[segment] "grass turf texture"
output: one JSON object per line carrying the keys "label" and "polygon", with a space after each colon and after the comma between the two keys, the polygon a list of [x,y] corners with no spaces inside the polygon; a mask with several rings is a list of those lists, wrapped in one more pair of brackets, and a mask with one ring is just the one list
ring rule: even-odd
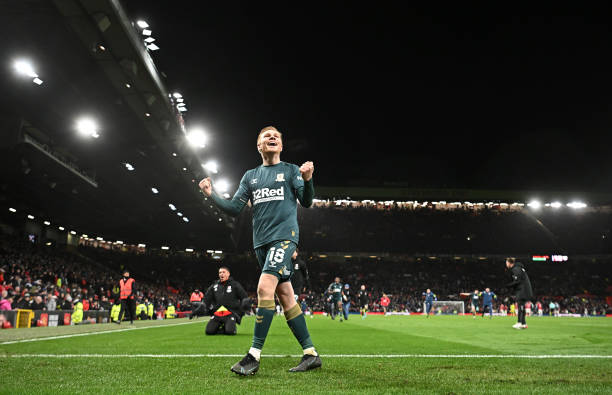
{"label": "grass turf texture", "polygon": [[[612,359],[566,358],[552,359],[414,357],[390,358],[324,357],[339,354],[518,355],[612,355],[612,318],[528,318],[529,329],[520,331],[510,328],[516,318],[496,317],[492,320],[472,317],[369,316],[365,321],[354,315],[342,323],[320,316],[307,320],[311,334],[323,361],[323,369],[297,374],[286,371],[300,360],[297,356],[266,358],[265,354],[298,355],[301,351],[282,317],[276,316],[264,347],[260,371],[254,377],[237,377],[228,368],[241,357],[147,357],[125,358],[125,354],[183,355],[190,354],[244,354],[250,346],[254,319],[246,317],[235,336],[204,336],[204,321],[175,320],[137,323],[134,327],[167,324],[159,327],[122,331],[131,325],[104,324],[74,327],[15,329],[0,331],[0,342],[101,330],[115,331],[110,333],[0,345],[0,393],[197,393],[208,392],[239,393],[256,392],[303,393],[317,392],[408,393],[612,393]],[[25,354],[95,354],[99,356],[58,358],[49,356],[22,356]],[[101,353],[116,357],[100,357]]]}

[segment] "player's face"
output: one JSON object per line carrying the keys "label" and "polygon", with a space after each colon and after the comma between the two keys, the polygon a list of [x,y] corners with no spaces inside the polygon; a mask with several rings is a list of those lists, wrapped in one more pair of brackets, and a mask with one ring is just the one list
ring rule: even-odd
{"label": "player's face", "polygon": [[340,282],[340,278],[338,277],[337,277],[334,279],[335,283],[339,283]]}
{"label": "player's face", "polygon": [[226,282],[230,275],[230,272],[223,268],[221,269],[219,269],[219,277],[220,281],[224,282],[225,280]]}
{"label": "player's face", "polygon": [[487,293],[491,291],[489,290],[491,289],[487,288],[485,290]]}
{"label": "player's face", "polygon": [[365,285],[361,285],[360,289],[361,287],[361,290],[365,290]]}
{"label": "player's face", "polygon": [[294,260],[296,259],[298,255],[297,251],[294,251],[293,256],[292,254],[292,259]]}
{"label": "player's face", "polygon": [[429,289],[428,288],[426,292],[429,293],[432,291]]}
{"label": "player's face", "polygon": [[259,152],[263,154],[270,153],[281,153],[283,148],[281,135],[278,131],[273,129],[269,129],[264,132],[259,136],[258,145],[257,145]]}

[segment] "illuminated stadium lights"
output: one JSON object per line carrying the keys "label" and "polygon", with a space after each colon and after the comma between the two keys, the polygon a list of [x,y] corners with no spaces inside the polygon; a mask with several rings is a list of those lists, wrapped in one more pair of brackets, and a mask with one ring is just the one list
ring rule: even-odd
{"label": "illuminated stadium lights", "polygon": [[180,212],[175,213],[180,217],[181,217],[184,215]]}
{"label": "illuminated stadium lights", "polygon": [[176,99],[180,99],[182,98],[182,94],[178,93],[179,92],[175,92],[171,95]]}
{"label": "illuminated stadium lights", "polygon": [[147,43],[151,43],[155,41],[155,38],[151,37],[149,37],[144,40]]}
{"label": "illuminated stadium lights", "polygon": [[550,202],[550,207],[557,209],[563,206],[562,205],[560,202],[556,201],[551,203]]}
{"label": "illuminated stadium lights", "polygon": [[176,205],[175,207],[174,205],[170,203],[169,205],[168,203],[169,208],[173,211],[177,210],[176,209]]}
{"label": "illuminated stadium lights", "polygon": [[43,221],[44,225],[49,226],[51,225],[50,221],[44,221],[44,223]]}
{"label": "illuminated stadium lights", "polygon": [[124,164],[127,170],[130,171],[134,171],[135,169],[130,163],[126,163]]}
{"label": "illuminated stadium lights", "polygon": [[218,191],[222,193],[224,193],[228,191],[229,187],[229,183],[227,180],[223,179],[220,180],[213,184]]}
{"label": "illuminated stadium lights", "polygon": [[149,27],[149,25],[146,21],[142,20],[138,20],[136,23],[141,29],[145,29]]}
{"label": "illuminated stadium lights", "polygon": [[183,103],[184,101],[184,99],[182,98],[177,98],[176,101],[178,103]]}
{"label": "illuminated stadium lights", "polygon": [[103,241],[103,238],[101,237],[96,237],[96,240],[101,241]]}
{"label": "illuminated stadium lights", "polygon": [[169,250],[169,247],[167,246],[161,246],[161,249],[164,250]]}
{"label": "illuminated stadium lights", "polygon": [[87,239],[88,237],[88,235],[86,234],[82,234],[81,238],[82,237]]}
{"label": "illuminated stadium lights", "polygon": [[157,188],[153,187],[152,186],[151,190],[153,194],[158,194],[159,192]]}
{"label": "illuminated stadium lights", "polygon": [[186,248],[185,251],[190,253],[194,251],[192,248]]}
{"label": "illuminated stadium lights", "polygon": [[207,137],[202,129],[195,129],[191,131],[186,136],[187,140],[192,147],[199,148],[204,148],[206,144]]}
{"label": "illuminated stadium lights", "polygon": [[138,244],[138,247],[140,248],[144,248],[147,246],[144,244]]}
{"label": "illuminated stadium lights", "polygon": [[75,235],[76,235],[76,233],[73,229],[72,231],[71,229],[70,234]]}
{"label": "illuminated stadium lights", "polygon": [[222,218],[218,218],[218,221],[221,222],[222,222]]}
{"label": "illuminated stadium lights", "polygon": [[156,44],[152,43],[153,44],[146,45],[146,48],[152,51],[155,51],[160,49]]}
{"label": "illuminated stadium lights", "polygon": [[34,83],[40,86],[43,82],[35,71],[32,65],[29,61],[25,60],[17,60],[14,64],[15,71],[19,74],[31,78]]}
{"label": "illuminated stadium lights", "polygon": [[224,252],[221,250],[215,250],[214,253],[217,254],[221,254]]}
{"label": "illuminated stadium lights", "polygon": [[225,198],[230,198],[231,195],[228,193],[224,193],[223,196]]}
{"label": "illuminated stadium lights", "polygon": [[66,229],[64,227],[60,226],[57,228],[61,231],[64,231]]}
{"label": "illuminated stadium lights", "polygon": [[202,167],[209,172],[213,174],[217,174],[218,172],[218,166],[216,162],[214,161],[209,161],[204,164],[202,164]]}
{"label": "illuminated stadium lights", "polygon": [[182,168],[183,171],[187,171],[187,168],[185,167]]}
{"label": "illuminated stadium lights", "polygon": [[15,213],[17,210],[11,207],[10,209],[9,207],[9,211],[13,213]]}
{"label": "illuminated stadium lights", "polygon": [[144,114],[146,117],[150,117],[151,115],[151,114],[147,112]]}
{"label": "illuminated stadium lights", "polygon": [[76,126],[77,132],[82,136],[86,137],[99,138],[98,130],[97,132],[98,127],[93,119],[87,118],[82,118],[76,121]]}
{"label": "illuminated stadium lights", "polygon": [[537,200],[532,200],[532,201],[528,203],[528,207],[529,207],[536,210],[541,208],[542,203]]}
{"label": "illuminated stadium lights", "polygon": [[567,207],[574,209],[586,208],[587,206],[585,203],[576,201],[574,201],[567,204]]}
{"label": "illuminated stadium lights", "polygon": [[119,240],[114,243],[122,245],[123,243],[124,242]]}
{"label": "illuminated stadium lights", "polygon": [[45,244],[46,246],[50,246],[53,244],[50,242],[46,242]]}
{"label": "illuminated stadium lights", "polygon": [[187,110],[187,108],[185,107],[178,107],[176,108],[180,111],[178,112],[186,112]]}
{"label": "illuminated stadium lights", "polygon": [[186,217],[184,217],[182,218],[184,222],[189,222],[189,219]]}
{"label": "illuminated stadium lights", "polygon": [[174,151],[172,154],[173,157],[177,157],[177,155]]}
{"label": "illuminated stadium lights", "polygon": [[142,34],[146,36],[150,36],[152,33],[153,32],[149,29],[144,29],[142,32]]}
{"label": "illuminated stadium lights", "polygon": [[35,217],[29,214],[27,216],[28,219],[33,220],[35,219]]}

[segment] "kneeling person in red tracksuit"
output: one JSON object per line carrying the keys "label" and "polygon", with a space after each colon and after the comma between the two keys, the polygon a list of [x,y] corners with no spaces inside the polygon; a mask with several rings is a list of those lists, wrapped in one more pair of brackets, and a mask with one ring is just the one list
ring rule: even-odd
{"label": "kneeling person in red tracksuit", "polygon": [[219,267],[219,279],[209,287],[204,296],[204,303],[208,306],[212,306],[209,311],[213,314],[206,327],[206,335],[214,335],[220,333],[228,335],[236,335],[236,325],[240,323],[241,319],[244,314],[243,310],[246,306],[250,307],[250,302],[245,291],[240,283],[230,277],[230,270],[226,267]]}

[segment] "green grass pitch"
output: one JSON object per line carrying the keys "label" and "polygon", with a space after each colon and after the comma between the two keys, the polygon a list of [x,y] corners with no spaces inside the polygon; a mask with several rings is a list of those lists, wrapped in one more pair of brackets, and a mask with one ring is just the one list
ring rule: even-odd
{"label": "green grass pitch", "polygon": [[[0,331],[0,392],[13,394],[52,393],[242,393],[440,393],[453,394],[476,393],[574,393],[612,393],[612,318],[572,318],[528,317],[529,329],[520,331],[510,328],[516,318],[508,317],[481,318],[442,316],[427,318],[420,316],[369,316],[364,320],[354,315],[344,323],[321,316],[306,318],[312,337],[323,361],[322,369],[298,374],[287,371],[298,362],[301,350],[282,317],[275,317],[264,348],[260,371],[253,377],[238,377],[228,370],[250,347],[254,319],[246,316],[236,336],[204,336],[205,320],[189,321],[185,319],[136,323],[132,326],[109,324],[51,328],[14,329]],[[55,337],[40,341],[27,341],[37,337]],[[516,358],[512,355],[538,356],[533,358]]]}

